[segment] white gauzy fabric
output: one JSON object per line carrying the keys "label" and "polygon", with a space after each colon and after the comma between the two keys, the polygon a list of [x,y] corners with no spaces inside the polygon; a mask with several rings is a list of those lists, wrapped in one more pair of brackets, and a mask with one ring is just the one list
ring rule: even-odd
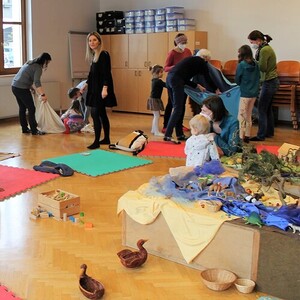
{"label": "white gauzy fabric", "polygon": [[43,102],[38,98],[40,97],[34,97],[35,98],[36,114],[36,120],[38,124],[38,129],[46,133],[61,133],[65,131],[65,127],[61,119],[60,118],[50,105],[48,101],[47,102]]}

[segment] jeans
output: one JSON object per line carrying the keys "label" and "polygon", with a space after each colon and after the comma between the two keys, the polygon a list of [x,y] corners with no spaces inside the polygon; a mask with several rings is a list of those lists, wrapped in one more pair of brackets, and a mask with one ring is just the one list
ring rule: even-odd
{"label": "jeans", "polygon": [[[24,133],[27,129],[28,127],[28,123],[29,121],[30,128],[32,132],[36,132],[37,130],[37,123],[35,117],[35,113],[36,111],[32,95],[29,89],[23,89],[12,86],[12,91],[14,95],[16,98],[19,108],[19,119],[22,130]],[[27,121],[26,114],[26,110],[28,110],[28,122]]]}
{"label": "jeans", "polygon": [[169,120],[165,134],[166,137],[172,137],[172,134],[175,127],[176,135],[177,137],[181,137],[183,135],[182,122],[182,115],[184,111],[185,107],[185,104],[186,96],[184,92],[184,82],[178,78],[173,78],[173,76],[169,74],[168,73],[167,80],[167,84],[168,92],[170,96],[172,102],[173,108],[173,110]]}
{"label": "jeans", "polygon": [[273,97],[277,90],[279,86],[279,82],[278,78],[276,78],[269,80],[262,83],[261,91],[258,102],[258,128],[257,137],[263,141],[266,137],[270,137],[274,135],[274,119],[272,107],[272,103]]}

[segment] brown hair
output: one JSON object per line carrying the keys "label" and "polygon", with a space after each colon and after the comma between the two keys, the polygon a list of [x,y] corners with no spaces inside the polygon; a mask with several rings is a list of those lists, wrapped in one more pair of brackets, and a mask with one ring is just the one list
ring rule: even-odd
{"label": "brown hair", "polygon": [[249,60],[249,61],[253,60],[253,54],[250,46],[248,45],[244,45],[240,47],[238,51],[238,61],[240,62],[244,60]]}
{"label": "brown hair", "polygon": [[255,40],[259,39],[263,41],[266,41],[268,43],[273,40],[272,39],[269,35],[266,35],[261,32],[257,30],[252,31],[248,36],[248,39],[250,40],[257,41]]}
{"label": "brown hair", "polygon": [[210,110],[211,110],[213,115],[212,118],[215,121],[220,121],[224,118],[223,117],[229,114],[223,103],[222,99],[218,96],[217,95],[213,95],[208,97],[201,103],[204,105]]}
{"label": "brown hair", "polygon": [[163,66],[159,65],[155,64],[157,65],[154,65],[149,67],[149,71],[151,71],[152,76],[155,78],[157,78],[159,73],[163,70]]}

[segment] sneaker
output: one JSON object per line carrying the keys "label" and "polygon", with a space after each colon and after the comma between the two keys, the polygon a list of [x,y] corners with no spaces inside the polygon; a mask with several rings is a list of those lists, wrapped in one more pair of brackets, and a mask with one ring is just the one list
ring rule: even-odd
{"label": "sneaker", "polygon": [[165,135],[161,132],[152,133],[156,136],[162,137]]}
{"label": "sneaker", "polygon": [[84,126],[81,130],[83,132],[94,133],[94,129],[91,124],[88,124]]}
{"label": "sneaker", "polygon": [[172,137],[166,137],[166,136],[162,139],[167,142],[171,142],[175,144],[181,144],[181,142],[179,141],[174,140]]}
{"label": "sneaker", "polygon": [[32,132],[32,135],[45,135],[45,132],[37,130],[38,131]]}
{"label": "sneaker", "polygon": [[190,129],[184,126],[182,126],[182,130],[185,132],[189,132],[190,130]]}
{"label": "sneaker", "polygon": [[178,137],[177,136],[178,141],[185,141],[189,138],[187,136],[183,135]]}
{"label": "sneaker", "polygon": [[23,134],[30,134],[31,132],[32,131],[28,128],[24,129],[22,131]]}

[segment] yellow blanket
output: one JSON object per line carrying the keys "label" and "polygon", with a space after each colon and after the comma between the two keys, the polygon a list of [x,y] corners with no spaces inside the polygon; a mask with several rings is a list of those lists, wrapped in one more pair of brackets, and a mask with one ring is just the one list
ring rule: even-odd
{"label": "yellow blanket", "polygon": [[215,212],[209,212],[197,202],[191,207],[183,204],[179,204],[163,196],[146,196],[143,191],[148,187],[148,183],[143,185],[137,191],[130,191],[126,193],[119,199],[117,212],[118,214],[124,210],[133,220],[141,224],[149,224],[155,221],[160,212],[162,213],[174,237],[183,256],[187,263],[191,263],[194,258],[209,244],[216,234],[223,222],[237,218],[232,216],[229,218],[223,211]]}

